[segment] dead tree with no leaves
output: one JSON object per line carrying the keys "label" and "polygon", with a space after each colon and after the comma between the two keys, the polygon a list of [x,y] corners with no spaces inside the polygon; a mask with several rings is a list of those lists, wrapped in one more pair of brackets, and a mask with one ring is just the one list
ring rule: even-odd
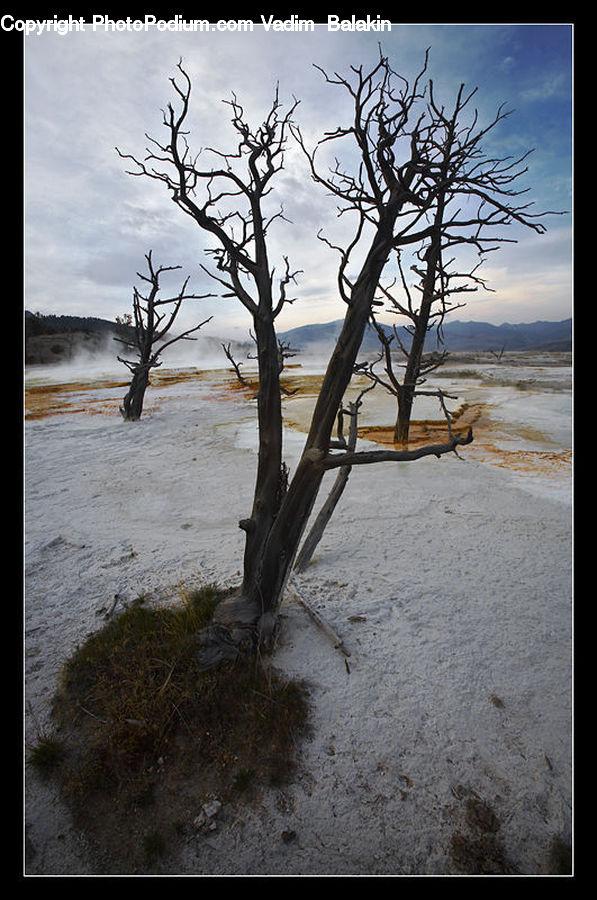
{"label": "dead tree with no leaves", "polygon": [[[236,149],[227,154],[208,147],[201,153],[209,158],[204,166],[191,154],[185,129],[191,91],[191,81],[179,62],[178,77],[170,79],[178,100],[177,110],[171,102],[164,112],[163,122],[168,136],[163,144],[151,137],[147,157],[142,162],[127,154],[138,165],[133,174],[161,181],[170,192],[173,202],[216,242],[209,252],[215,261],[216,272],[208,272],[225,290],[224,296],[235,296],[251,315],[257,348],[259,384],[257,398],[258,438],[258,459],[253,506],[250,516],[239,523],[246,535],[242,586],[238,603],[218,606],[220,616],[228,613],[230,641],[236,646],[255,625],[267,607],[262,596],[262,563],[263,553],[286,491],[287,470],[282,457],[282,422],[278,346],[275,321],[287,302],[292,302],[286,293],[297,273],[292,272],[287,257],[275,287],[275,272],[269,258],[267,236],[273,223],[283,215],[280,211],[269,212],[264,208],[275,177],[282,167],[289,123],[297,102],[283,116],[277,93],[262,125],[252,130],[236,97],[226,102],[232,113],[232,125],[236,139]],[[218,643],[225,654],[224,633],[220,632]]]}
{"label": "dead tree with no leaves", "polygon": [[228,344],[222,343],[222,347],[227,358],[231,364],[233,370],[239,383],[243,387],[249,387],[249,383],[241,372],[241,367],[242,363],[237,362],[234,358],[231,348],[231,344],[229,341]]}
{"label": "dead tree with no leaves", "polygon": [[[383,347],[386,373],[399,403],[394,438],[397,443],[407,444],[413,403],[419,384],[445,360],[445,350],[426,357],[423,352],[428,331],[435,328],[439,346],[443,343],[442,328],[445,316],[465,304],[453,302],[454,297],[482,288],[490,290],[477,273],[487,253],[514,239],[504,237],[505,229],[515,224],[542,234],[547,230],[541,221],[548,213],[531,213],[532,204],[519,199],[527,190],[519,188],[519,180],[527,171],[525,164],[528,152],[518,158],[486,156],[484,146],[490,134],[510,113],[501,106],[487,125],[480,127],[476,110],[468,109],[477,89],[467,94],[461,84],[451,114],[438,102],[430,80],[426,111],[426,131],[429,152],[426,179],[431,202],[428,210],[429,228],[410,268],[419,280],[409,289],[402,262],[403,250],[397,253],[401,299],[390,290],[380,285],[382,296],[390,302],[390,311],[407,319],[410,342],[408,346],[401,342],[396,328],[393,335],[405,359],[403,379],[399,380],[393,366],[390,343],[392,339],[376,326]],[[477,264],[458,263],[453,253],[471,251],[479,257]]]}
{"label": "dead tree with no leaves", "polygon": [[[242,586],[216,608],[213,625],[200,635],[198,663],[203,668],[236,655],[241,647],[270,647],[277,631],[278,610],[282,594],[325,472],[374,462],[415,460],[431,454],[439,456],[471,441],[473,434],[451,435],[446,443],[409,450],[362,451],[337,445],[331,434],[351,379],[365,329],[375,306],[377,288],[391,253],[434,236],[430,220],[438,194],[431,174],[436,168],[433,131],[418,109],[426,64],[412,85],[396,74],[382,54],[370,71],[353,67],[350,78],[324,76],[328,82],[348,90],[354,106],[353,124],[326,135],[321,143],[346,138],[355,141],[360,160],[355,173],[341,169],[339,163],[326,176],[318,171],[315,152],[308,152],[298,128],[293,132],[306,153],[313,177],[344,204],[340,214],[354,216],[354,235],[340,253],[337,287],[346,305],[346,315],[325,374],[301,458],[290,482],[282,454],[282,430],[276,318],[289,299],[285,291],[294,277],[287,260],[274,293],[274,271],[268,256],[267,233],[272,223],[282,213],[266,214],[263,202],[282,166],[286,136],[296,104],[282,117],[277,94],[263,125],[251,130],[235,97],[229,104],[238,145],[235,152],[203,151],[215,157],[213,165],[199,166],[199,157],[191,154],[185,129],[192,83],[179,63],[180,80],[171,79],[180,107],[178,113],[170,103],[163,117],[168,137],[164,144],[152,139],[145,160],[136,160],[135,174],[164,182],[175,204],[217,241],[211,252],[218,268],[213,277],[251,313],[256,340],[259,371],[258,415],[258,462],[253,507],[250,517],[239,522],[246,535]],[[357,250],[360,259],[355,276],[348,277]]]}
{"label": "dead tree with no leaves", "polygon": [[[450,395],[441,390],[420,390],[428,375],[442,365],[447,355],[445,349],[423,354],[426,335],[435,326],[440,344],[445,314],[463,305],[452,302],[454,296],[488,287],[476,272],[482,262],[462,271],[448,254],[458,247],[473,248],[481,258],[506,240],[501,233],[504,227],[517,223],[542,234],[546,227],[536,220],[548,214],[531,215],[528,204],[521,204],[517,198],[524,192],[514,185],[526,170],[523,165],[528,153],[517,159],[486,157],[482,141],[508,115],[501,106],[487,126],[479,128],[476,110],[465,124],[463,117],[477,90],[466,94],[462,84],[450,115],[437,102],[430,81],[425,120],[419,119],[419,135],[424,149],[419,160],[422,179],[419,206],[429,224],[421,236],[411,230],[395,247],[404,301],[396,299],[390,288],[379,285],[382,297],[391,303],[390,310],[409,320],[410,346],[405,346],[396,327],[391,335],[379,324],[372,308],[370,319],[377,332],[382,349],[377,361],[357,364],[354,371],[368,377],[373,385],[380,385],[397,398],[398,409],[393,442],[407,447],[413,402],[417,394],[437,397],[447,424],[449,440],[453,442],[452,415],[445,404]],[[337,75],[326,80],[346,88],[355,99],[355,126],[328,135],[333,140],[353,134],[360,148],[369,185],[372,173],[378,172],[387,185],[390,174],[383,158],[392,145],[390,102],[375,106],[379,135],[387,137],[384,144],[369,141],[368,128],[363,129],[359,95],[345,79]],[[297,557],[296,568],[305,569],[345,487],[348,475],[340,473],[321,509]],[[331,179],[322,177],[315,169],[310,156],[313,177],[346,203],[341,213],[354,208],[355,201],[363,218],[365,214],[363,186],[336,166]],[[421,246],[416,249],[412,270],[418,277],[419,303],[415,302],[400,259],[415,238],[422,236]],[[351,245],[346,252],[341,247],[338,286],[347,303],[352,299],[343,289],[354,289],[348,271]],[[394,338],[405,359],[403,380],[398,377],[392,351]],[[353,412],[351,441],[356,441],[356,407]],[[385,379],[374,368],[383,360],[385,364]],[[401,458],[417,458],[417,449]],[[389,89],[383,98],[388,102],[392,95]],[[370,306],[382,305],[374,300]]]}
{"label": "dead tree with no leaves", "polygon": [[[166,339],[175,321],[184,300],[193,299],[204,299],[207,295],[187,294],[188,277],[177,295],[169,298],[160,298],[160,277],[164,272],[178,270],[181,266],[166,266],[154,267],[151,250],[146,255],[148,275],[137,273],[139,278],[149,285],[149,292],[144,296],[136,286],[133,289],[133,309],[134,337],[130,339],[114,338],[138,355],[134,361],[116,357],[132,372],[132,380],[119,411],[126,421],[135,421],[141,418],[146,388],[149,382],[149,374],[152,369],[162,364],[159,358],[164,349],[180,340],[191,339],[190,335],[209,322],[208,319],[176,336]],[[169,308],[168,314],[160,311],[162,307]]]}
{"label": "dead tree with no leaves", "polygon": [[[240,385],[244,387],[250,387],[249,383],[243,375],[241,371],[242,363],[235,360],[231,350],[231,342],[227,344],[222,343],[222,347],[227,358],[231,364],[233,370]],[[288,343],[278,339],[278,366],[280,376],[285,367],[286,359],[295,356],[298,351],[292,349]],[[280,389],[284,395],[290,395],[297,392],[288,390],[280,384]],[[247,359],[253,360],[257,360],[258,357],[248,352]],[[251,338],[256,344],[256,339],[252,332],[249,333]]]}
{"label": "dead tree with no leaves", "polygon": [[[393,437],[395,444],[407,445],[409,440],[412,406],[415,397],[423,395],[439,397],[442,407],[444,398],[455,399],[441,390],[421,390],[420,386],[426,382],[428,376],[442,366],[448,355],[446,350],[415,354],[414,341],[408,349],[401,338],[398,330],[395,325],[392,333],[388,333],[372,314],[371,320],[381,346],[381,351],[373,361],[362,361],[355,366],[355,372],[366,377],[374,384],[379,385],[396,398],[398,410]],[[403,365],[407,373],[402,382],[396,370],[399,365],[393,353],[393,343],[395,339],[403,359],[407,360]],[[383,360],[385,375],[381,375],[376,367]]]}

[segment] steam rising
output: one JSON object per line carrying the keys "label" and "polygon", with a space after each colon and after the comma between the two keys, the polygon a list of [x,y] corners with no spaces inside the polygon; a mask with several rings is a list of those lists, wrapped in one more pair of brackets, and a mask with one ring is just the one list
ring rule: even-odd
{"label": "steam rising", "polygon": [[[111,334],[96,334],[93,341],[88,344],[77,334],[61,359],[56,362],[26,366],[25,375],[27,381],[59,382],[72,381],[89,381],[107,377],[126,381],[130,379],[130,373],[117,356],[134,360],[134,351],[128,349]],[[219,337],[203,335],[199,332],[191,339],[186,339],[168,347],[160,358],[162,368],[190,368],[215,370],[230,368],[222,347],[222,341]],[[232,341],[232,349],[238,361],[244,362],[247,356],[254,348],[250,341],[245,344]]]}

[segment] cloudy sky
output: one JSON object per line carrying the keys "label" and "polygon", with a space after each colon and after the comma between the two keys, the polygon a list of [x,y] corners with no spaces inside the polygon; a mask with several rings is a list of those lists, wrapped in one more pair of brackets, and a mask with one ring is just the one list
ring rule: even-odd
{"label": "cloudy sky", "polygon": [[[93,31],[30,35],[25,38],[25,308],[44,313],[90,315],[110,319],[131,310],[132,287],[149,248],[160,265],[180,265],[197,293],[216,288],[200,268],[209,241],[172,202],[162,184],[130,176],[114,147],[142,157],[147,143],[145,136],[165,137],[161,111],[174,96],[169,82],[181,57],[193,83],[189,141],[192,148],[233,148],[229,109],[222,101],[236,94],[251,122],[258,124],[269,108],[277,82],[282,102],[300,101],[295,117],[308,143],[347,121],[350,113],[343,90],[326,85],[315,64],[330,72],[347,73],[351,65],[371,66],[378,57],[378,41],[396,70],[411,79],[419,72],[427,46],[430,50],[429,74],[436,92],[449,107],[461,82],[479,89],[475,99],[482,121],[489,121],[502,102],[514,111],[491,137],[501,156],[520,154],[533,148],[524,182],[536,210],[572,210],[571,144],[572,30],[571,25],[521,24],[393,24],[390,33],[330,32],[321,24],[312,32],[267,33],[257,24],[252,32]],[[490,255],[482,271],[493,291],[475,293],[454,317],[494,323],[565,319],[572,314],[572,215],[549,217],[547,235],[516,232],[517,241]],[[289,222],[279,221],[272,245],[273,255],[289,255],[292,267],[303,271],[293,293],[298,298],[279,319],[280,330],[309,322],[327,322],[343,316],[343,303],[336,297],[336,255],[316,238],[321,228],[333,238],[338,223],[334,201],[309,179],[301,152],[289,144],[285,170],[276,181],[275,203],[282,203]],[[199,300],[187,317],[214,315],[210,330],[213,334],[245,336],[250,324],[243,308],[234,299]]]}

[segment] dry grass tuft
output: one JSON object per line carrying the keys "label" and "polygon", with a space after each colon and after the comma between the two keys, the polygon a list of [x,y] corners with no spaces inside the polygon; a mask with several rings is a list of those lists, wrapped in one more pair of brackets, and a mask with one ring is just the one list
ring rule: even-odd
{"label": "dry grass tuft", "polygon": [[115,873],[145,872],[151,859],[154,868],[197,815],[203,801],[216,795],[221,802],[236,802],[268,787],[286,785],[296,771],[298,738],[306,731],[308,715],[307,692],[303,684],[285,680],[263,659],[240,659],[206,672],[198,672],[194,660],[197,632],[209,622],[222,593],[212,586],[185,598],[176,607],[150,608],[140,599],[78,647],[64,668],[54,707],[56,731],[51,740],[62,748],[54,761],[63,790],[78,825],[87,831],[102,860],[100,871]]}

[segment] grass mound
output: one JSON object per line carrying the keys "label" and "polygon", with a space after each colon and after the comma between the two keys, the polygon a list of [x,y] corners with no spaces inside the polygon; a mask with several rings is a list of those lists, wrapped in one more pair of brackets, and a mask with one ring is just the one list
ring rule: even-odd
{"label": "grass mound", "polygon": [[[206,672],[198,672],[194,660],[197,632],[209,622],[222,593],[212,587],[184,597],[176,607],[150,608],[140,599],[80,645],[65,665],[54,706],[56,734],[51,737],[52,767],[58,775],[77,824],[87,832],[103,860],[100,869],[114,873],[143,871],[171,848],[173,839],[189,828],[204,802],[216,796],[220,802],[235,802],[267,786],[285,785],[296,769],[296,740],[306,730],[308,713],[307,694],[304,685],[281,678],[264,659],[240,659]],[[41,751],[37,747],[30,755],[30,764],[39,766]]]}

